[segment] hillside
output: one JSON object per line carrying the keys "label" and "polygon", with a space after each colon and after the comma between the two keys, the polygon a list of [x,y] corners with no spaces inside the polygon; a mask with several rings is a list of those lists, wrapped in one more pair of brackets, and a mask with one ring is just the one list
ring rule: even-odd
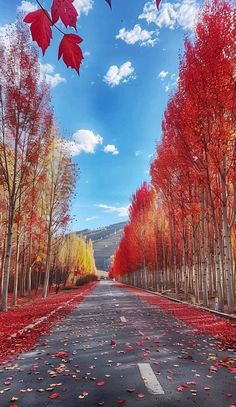
{"label": "hillside", "polygon": [[119,222],[121,223],[114,224],[104,227],[93,230],[88,229],[79,231],[76,233],[84,236],[88,239],[93,240],[94,254],[97,270],[108,270],[111,256],[113,255],[120,241],[123,231],[126,222]]}

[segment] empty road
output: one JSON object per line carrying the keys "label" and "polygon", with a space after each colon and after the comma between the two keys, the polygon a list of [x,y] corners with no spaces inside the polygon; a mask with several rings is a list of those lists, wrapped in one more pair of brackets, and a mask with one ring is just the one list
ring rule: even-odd
{"label": "empty road", "polygon": [[41,406],[80,407],[105,406],[112,407],[123,405],[131,407],[141,406],[174,407],[214,407],[233,406],[236,401],[236,373],[232,373],[225,367],[214,367],[216,362],[226,357],[235,357],[232,351],[219,351],[214,346],[215,340],[206,336],[194,334],[190,328],[158,308],[150,305],[142,299],[110,282],[100,282],[89,297],[76,308],[74,312],[55,325],[51,334],[43,336],[33,350],[24,354],[16,361],[0,367],[0,407],[18,406],[23,407]]}

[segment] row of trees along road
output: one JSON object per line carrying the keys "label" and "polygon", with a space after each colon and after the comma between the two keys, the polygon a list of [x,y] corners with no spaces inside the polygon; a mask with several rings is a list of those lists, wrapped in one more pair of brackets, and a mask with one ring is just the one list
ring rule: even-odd
{"label": "row of trees along road", "polygon": [[110,271],[111,275],[131,284],[158,290],[175,288],[176,294],[181,289],[186,300],[192,295],[196,302],[208,307],[210,298],[218,297],[220,311],[226,306],[228,311],[233,311],[235,306],[236,252],[236,67],[236,11],[234,2],[213,0],[206,4],[201,12],[196,25],[194,41],[186,39],[184,53],[180,61],[179,78],[176,90],[169,100],[162,123],[162,140],[157,146],[150,170],[151,185],[143,184],[133,196],[130,211],[129,223],[125,229],[123,238],[115,256],[114,263]]}
{"label": "row of trees along road", "polygon": [[18,292],[23,296],[27,294],[31,299],[33,287],[36,291],[43,284],[43,298],[47,297],[49,287],[55,280],[55,270],[60,270],[61,281],[65,281],[70,271],[66,267],[68,259],[58,259],[58,254],[61,249],[62,237],[69,220],[68,211],[75,183],[76,169],[58,134],[53,118],[49,87],[40,76],[40,67],[37,52],[30,42],[26,29],[20,22],[10,28],[0,43],[0,204],[1,208],[0,221],[0,254],[1,292],[2,310],[7,311],[9,290],[13,295],[13,304],[17,303]]}

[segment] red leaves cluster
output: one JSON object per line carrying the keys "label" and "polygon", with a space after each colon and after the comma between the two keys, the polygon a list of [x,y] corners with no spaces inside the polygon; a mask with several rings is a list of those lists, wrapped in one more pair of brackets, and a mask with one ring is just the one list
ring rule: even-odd
{"label": "red leaves cluster", "polygon": [[[58,59],[62,58],[67,67],[70,67],[79,72],[80,67],[83,57],[82,51],[79,45],[82,41],[81,37],[75,34],[67,34],[55,25],[60,20],[66,28],[71,27],[76,30],[78,13],[74,5],[73,6],[74,0],[53,0],[51,7],[51,14],[45,8],[41,8],[26,15],[23,22],[30,24],[30,28],[32,39],[37,42],[38,45],[42,50],[44,56],[46,49],[50,46],[50,42],[52,38],[52,27],[55,27],[64,35],[59,46]],[[112,0],[105,0],[111,9],[112,7]],[[156,6],[159,8],[161,0],[156,0]]]}
{"label": "red leaves cluster", "polygon": [[73,4],[74,0],[53,0],[51,11],[51,16],[48,11],[44,9],[40,9],[30,13],[24,18],[24,22],[30,24],[30,28],[32,39],[37,42],[38,46],[42,49],[44,55],[46,50],[50,45],[50,42],[52,38],[52,27],[55,26],[64,35],[59,46],[58,59],[62,58],[67,67],[75,69],[78,73],[83,57],[82,51],[79,45],[82,41],[81,37],[75,34],[64,34],[55,24],[58,22],[59,18],[66,28],[68,27],[72,27],[76,29],[76,25],[78,14]]}
{"label": "red leaves cluster", "polygon": [[[0,360],[1,362],[11,355],[19,354],[32,348],[43,332],[48,332],[53,325],[65,315],[72,311],[76,305],[84,300],[89,295],[90,295],[96,283],[93,282],[88,284],[79,290],[75,290],[75,292],[65,292],[51,295],[45,300],[39,299],[32,303],[31,305],[27,304],[23,307],[12,309],[5,313],[0,314]],[[48,315],[60,306],[63,306],[57,312],[47,318],[33,328],[18,334],[14,337],[11,336],[37,320]],[[65,357],[64,352],[55,354],[55,357]]]}

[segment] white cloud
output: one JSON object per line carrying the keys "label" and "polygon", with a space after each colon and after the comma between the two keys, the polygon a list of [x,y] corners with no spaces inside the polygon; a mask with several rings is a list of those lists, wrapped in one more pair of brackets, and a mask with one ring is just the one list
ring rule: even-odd
{"label": "white cloud", "polygon": [[166,79],[166,76],[170,73],[167,71],[161,70],[163,71],[160,71],[159,75],[158,73],[158,79],[159,77],[162,81],[165,77]]}
{"label": "white cloud", "polygon": [[183,0],[175,3],[165,2],[167,3],[161,3],[160,11],[159,9],[158,11],[154,2],[148,1],[144,6],[143,13],[139,17],[139,19],[145,19],[148,23],[152,23],[156,24],[159,28],[166,27],[172,29],[180,27],[184,30],[193,30],[199,7],[196,0]]}
{"label": "white cloud", "polygon": [[18,6],[17,7],[17,12],[21,12],[26,14],[27,13],[35,11],[38,8],[36,4],[31,3],[30,1],[22,0],[20,5]]}
{"label": "white cloud", "polygon": [[[83,14],[88,15],[89,11],[91,11],[93,7],[93,0],[74,0],[73,4],[79,14]],[[34,11],[38,8],[36,4],[31,3],[31,2],[26,0],[22,0],[20,5],[17,7],[17,11],[19,12],[28,13]]]}
{"label": "white cloud", "polygon": [[65,141],[65,145],[69,150],[71,154],[71,155],[75,156],[81,154],[82,152],[91,154],[95,153],[96,148],[98,145],[103,143],[103,139],[100,135],[96,134],[90,130],[82,129],[81,129],[74,133],[72,137],[72,141]]}
{"label": "white cloud", "polygon": [[93,220],[97,219],[97,216],[91,216],[93,217],[89,217],[84,220],[87,222],[89,222]]}
{"label": "white cloud", "polygon": [[119,85],[121,83],[126,83],[131,79],[135,79],[134,71],[134,67],[133,67],[131,62],[127,61],[119,67],[115,65],[110,66],[105,76],[104,77],[104,81],[109,85],[112,87]]}
{"label": "white cloud", "polygon": [[58,73],[55,73],[55,69],[53,65],[46,63],[47,64],[40,63],[40,76],[41,80],[45,79],[46,82],[53,88],[60,84],[61,83],[65,83],[66,81],[67,80]]}
{"label": "white cloud", "polygon": [[115,145],[109,144],[105,146],[103,151],[106,153],[112,153],[112,155],[117,155],[119,154],[119,150],[118,149]]}
{"label": "white cloud", "polygon": [[73,4],[75,7],[79,15],[80,14],[84,13],[82,14],[88,15],[89,11],[92,10],[93,6],[93,0],[75,0]]}
{"label": "white cloud", "polygon": [[125,206],[126,207],[111,206],[104,204],[99,204],[95,206],[102,209],[104,209],[104,212],[109,213],[117,213],[119,217],[127,217],[129,212],[129,205]]}
{"label": "white cloud", "polygon": [[128,44],[132,45],[138,43],[142,46],[153,46],[156,44],[157,40],[157,35],[158,35],[157,31],[148,31],[144,29],[142,29],[140,25],[136,24],[132,30],[128,31],[124,28],[120,29],[118,35],[116,35],[116,38],[124,41]]}

